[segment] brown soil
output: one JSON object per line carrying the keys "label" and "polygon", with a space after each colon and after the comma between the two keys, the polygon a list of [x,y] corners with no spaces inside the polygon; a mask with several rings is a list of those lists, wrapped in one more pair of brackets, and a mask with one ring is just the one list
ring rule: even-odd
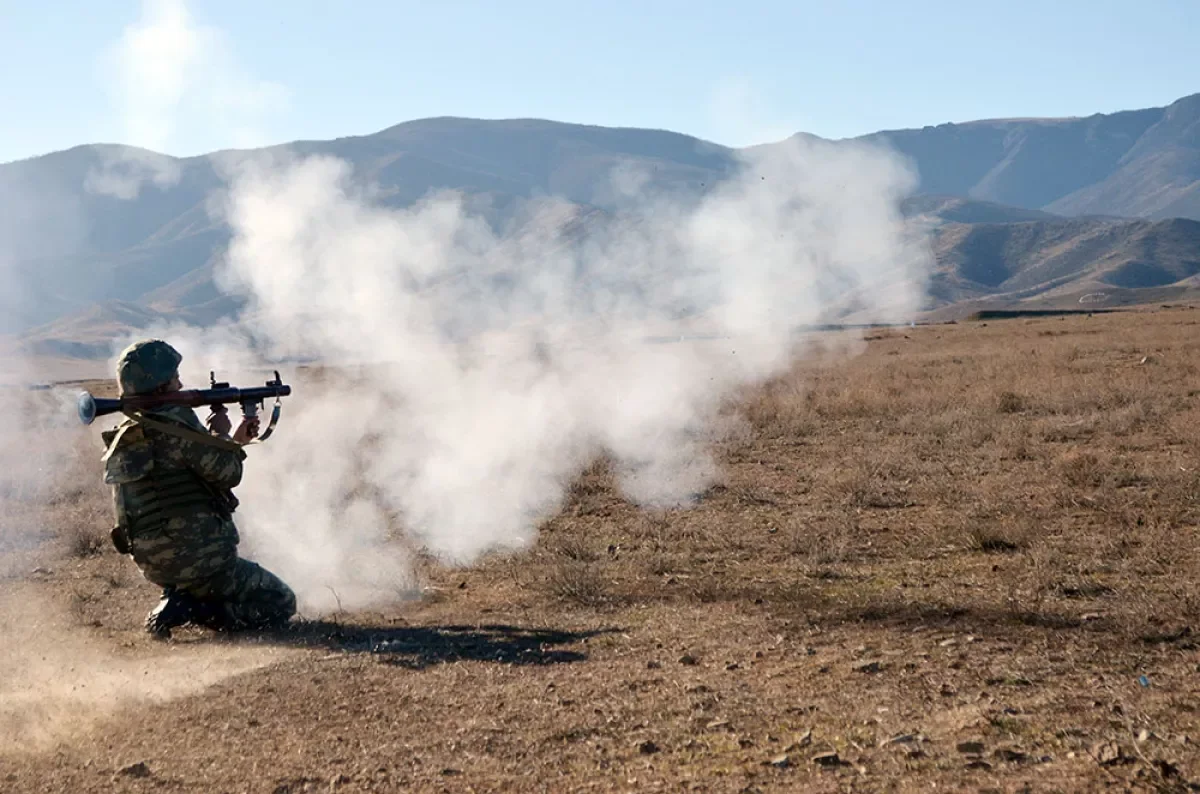
{"label": "brown soil", "polygon": [[108,521],[102,493],[85,485],[54,504],[42,545],[0,553],[0,691],[0,789],[7,792],[712,791],[1200,791],[1200,538],[1200,334],[1200,312],[1179,309],[1083,317],[1022,319],[873,332],[863,355],[834,367],[809,366],[743,399],[747,431],[723,445],[724,480],[691,509],[647,514],[622,500],[602,464],[580,477],[562,514],[546,524],[535,549],[456,571],[429,566],[427,598],[383,614],[341,614],[272,636],[222,639],[191,629],[166,646],[146,639],[140,624],[157,593],[102,540]]}

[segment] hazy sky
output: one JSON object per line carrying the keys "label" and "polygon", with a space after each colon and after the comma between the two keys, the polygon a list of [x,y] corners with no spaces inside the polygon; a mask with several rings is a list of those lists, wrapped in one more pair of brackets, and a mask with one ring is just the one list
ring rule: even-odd
{"label": "hazy sky", "polygon": [[254,0],[104,0],[0,1],[0,162],[92,142],[123,142],[184,156],[226,147],[370,133],[402,121],[429,116],[532,117],[596,124],[666,128],[733,145],[761,142],[800,130],[843,138],[875,130],[1002,116],[1079,115],[1161,105],[1200,90],[1200,0],[1007,0],[1003,3],[960,0],[778,0],[577,0],[419,0]]}

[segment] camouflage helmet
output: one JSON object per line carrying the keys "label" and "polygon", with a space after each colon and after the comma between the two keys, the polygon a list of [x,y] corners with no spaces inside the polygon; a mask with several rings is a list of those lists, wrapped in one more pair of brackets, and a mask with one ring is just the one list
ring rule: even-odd
{"label": "camouflage helmet", "polygon": [[166,342],[156,339],[149,339],[134,343],[122,351],[117,363],[116,371],[121,394],[126,395],[147,394],[170,382],[178,374],[178,366],[182,358],[181,354]]}

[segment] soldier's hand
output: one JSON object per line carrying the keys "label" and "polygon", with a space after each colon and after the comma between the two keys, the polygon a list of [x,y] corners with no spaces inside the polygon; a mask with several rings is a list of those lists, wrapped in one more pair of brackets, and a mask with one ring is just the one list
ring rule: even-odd
{"label": "soldier's hand", "polygon": [[222,436],[228,437],[232,428],[232,423],[228,416],[228,409],[223,405],[218,405],[213,407],[207,421],[207,426],[211,433]]}
{"label": "soldier's hand", "polygon": [[244,445],[257,436],[259,431],[259,420],[257,417],[251,418],[248,417],[243,419],[239,426],[232,436],[232,440],[236,443]]}

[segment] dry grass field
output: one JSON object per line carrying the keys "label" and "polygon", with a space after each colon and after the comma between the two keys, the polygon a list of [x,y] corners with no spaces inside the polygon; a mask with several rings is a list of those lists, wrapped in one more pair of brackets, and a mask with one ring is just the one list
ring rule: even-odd
{"label": "dry grass field", "polygon": [[30,543],[0,552],[0,788],[6,792],[378,792],[1200,791],[1200,311],[1178,307],[1107,315],[974,322],[871,332],[863,355],[832,365],[809,365],[747,396],[737,407],[749,421],[721,447],[723,478],[694,508],[644,513],[619,497],[603,464],[584,474],[532,550],[455,570],[428,565],[426,598],[381,614],[341,614],[266,637],[226,640],[189,629],[165,646],[146,639],[140,622],[157,594],[106,542],[108,508],[85,459],[78,490],[55,494],[48,513],[13,497],[6,522],[30,521]]}

